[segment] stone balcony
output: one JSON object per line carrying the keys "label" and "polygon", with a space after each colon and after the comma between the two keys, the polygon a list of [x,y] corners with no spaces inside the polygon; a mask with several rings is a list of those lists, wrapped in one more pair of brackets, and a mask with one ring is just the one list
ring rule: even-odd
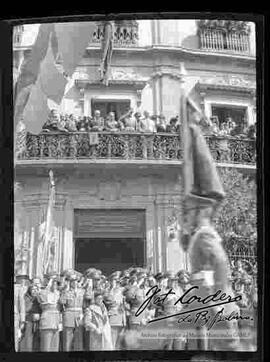
{"label": "stone balcony", "polygon": [[[113,47],[138,47],[138,22],[134,20],[130,20],[128,21],[115,21],[111,24],[113,24]],[[92,38],[90,41],[89,46],[101,46],[101,44],[104,39],[104,23],[100,21],[97,25],[96,29],[93,34]]]}
{"label": "stone balcony", "polygon": [[[142,163],[147,160],[150,163],[178,164],[183,160],[183,150],[181,142],[180,135],[176,134],[160,133],[134,133],[118,132],[112,133],[106,132],[94,133],[79,132],[75,133],[44,133],[37,135],[28,135],[26,142],[26,150],[19,155],[17,160],[18,164],[28,164],[35,160],[50,163],[55,162],[79,162],[83,160],[104,162],[113,161]],[[211,136],[207,136],[206,139],[212,153],[214,159],[217,163],[224,164],[255,168],[256,158],[256,141],[248,139],[228,138]]]}
{"label": "stone balcony", "polygon": [[213,20],[201,20],[197,22],[198,29],[198,33],[200,40],[200,46],[202,50],[218,52],[226,52],[247,55],[250,53],[250,27],[247,22],[241,21]]}

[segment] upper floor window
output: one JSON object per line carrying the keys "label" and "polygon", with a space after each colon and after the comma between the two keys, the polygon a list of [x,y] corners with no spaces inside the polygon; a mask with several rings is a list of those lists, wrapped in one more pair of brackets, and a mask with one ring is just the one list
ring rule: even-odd
{"label": "upper floor window", "polygon": [[[130,47],[138,45],[138,22],[135,20],[120,20],[112,22],[113,28],[113,45],[120,47]],[[104,22],[98,22],[97,25],[96,30],[93,35],[91,42],[93,44],[97,43],[101,43],[104,38]]]}
{"label": "upper floor window", "polygon": [[24,29],[23,25],[17,25],[19,26],[15,26],[13,30],[13,45],[20,45],[22,41],[22,38]]}
{"label": "upper floor window", "polygon": [[218,51],[226,51],[240,53],[250,53],[250,44],[249,40],[250,34],[250,27],[247,22],[241,21],[213,20],[200,20],[197,22],[198,28],[198,34],[200,38],[200,43],[201,49],[207,50]]}

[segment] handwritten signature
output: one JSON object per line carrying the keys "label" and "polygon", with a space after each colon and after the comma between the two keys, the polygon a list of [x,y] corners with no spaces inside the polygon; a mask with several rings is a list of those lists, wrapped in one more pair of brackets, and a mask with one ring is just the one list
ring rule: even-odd
{"label": "handwritten signature", "polygon": [[[245,319],[236,313],[232,312],[230,316],[223,316],[224,308],[217,312],[211,323],[210,320],[211,316],[206,309],[208,309],[219,306],[240,301],[242,297],[240,294],[234,297],[219,290],[212,294],[202,297],[198,295],[194,294],[194,290],[199,289],[199,286],[192,286],[187,290],[174,302],[174,306],[178,305],[189,306],[195,302],[203,305],[192,309],[187,309],[187,308],[180,312],[155,318],[148,322],[151,323],[166,319],[185,315],[185,317],[181,317],[178,319],[178,323],[186,322],[191,323],[200,321],[202,326],[210,321],[210,328],[216,323],[226,320],[241,319],[239,318]],[[157,306],[163,305],[169,297],[169,296],[176,295],[172,288],[164,293],[160,294],[161,290],[158,286],[152,286],[146,294],[146,298],[136,311],[135,316],[137,317],[142,313],[143,313],[150,303]],[[194,318],[191,318],[191,313],[198,312]],[[249,319],[248,315],[246,319]]]}

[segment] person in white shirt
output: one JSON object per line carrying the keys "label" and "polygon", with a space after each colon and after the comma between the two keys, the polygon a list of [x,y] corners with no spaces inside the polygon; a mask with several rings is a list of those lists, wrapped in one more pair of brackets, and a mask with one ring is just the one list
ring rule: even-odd
{"label": "person in white shirt", "polygon": [[150,115],[148,111],[144,111],[143,114],[143,118],[141,120],[141,130],[144,132],[149,132],[154,133],[158,130],[156,130],[156,125],[153,119],[150,118]]}

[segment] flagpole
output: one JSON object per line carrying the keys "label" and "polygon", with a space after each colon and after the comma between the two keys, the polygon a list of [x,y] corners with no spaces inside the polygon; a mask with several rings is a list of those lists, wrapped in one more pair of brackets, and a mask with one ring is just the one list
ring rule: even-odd
{"label": "flagpole", "polygon": [[[183,230],[186,224],[187,211],[186,198],[188,191],[189,180],[188,179],[188,169],[187,156],[188,152],[189,140],[187,110],[187,104],[186,100],[185,87],[186,77],[187,73],[183,61],[180,64],[180,104],[179,117],[181,124],[180,128],[179,126],[180,137],[183,153],[183,166],[182,171],[183,197],[182,201],[183,219],[183,226],[182,230]],[[184,259],[185,269],[188,270],[188,257],[186,247],[184,249]],[[185,237],[185,234],[182,232],[181,239]]]}

